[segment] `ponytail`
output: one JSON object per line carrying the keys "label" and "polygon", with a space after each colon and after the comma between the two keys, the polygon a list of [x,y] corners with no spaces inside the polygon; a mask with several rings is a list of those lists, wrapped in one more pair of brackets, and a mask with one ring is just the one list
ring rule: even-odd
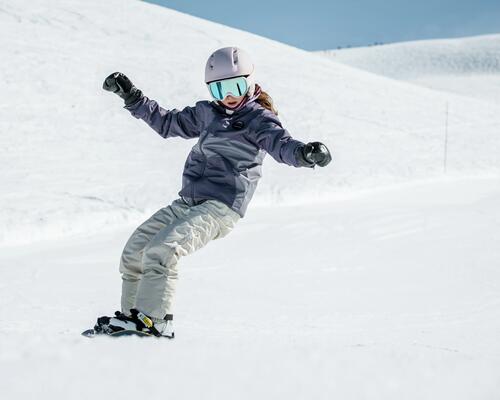
{"label": "ponytail", "polygon": [[[278,115],[278,111],[275,109],[273,100],[268,93],[267,93],[261,89],[261,92],[259,96],[255,101],[265,108],[272,112],[276,115]],[[256,89],[261,86],[256,84]]]}

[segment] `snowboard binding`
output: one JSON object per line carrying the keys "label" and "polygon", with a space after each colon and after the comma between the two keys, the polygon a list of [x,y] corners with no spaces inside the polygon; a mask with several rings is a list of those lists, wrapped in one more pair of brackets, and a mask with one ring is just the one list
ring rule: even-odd
{"label": "snowboard binding", "polygon": [[114,317],[103,316],[98,318],[94,328],[82,332],[82,335],[88,337],[94,337],[98,335],[106,335],[115,337],[132,335],[139,336],[145,336],[164,337],[174,339],[173,324],[172,326],[173,315],[168,315],[162,320],[157,321],[136,309],[130,309],[132,315],[128,316],[117,310]]}

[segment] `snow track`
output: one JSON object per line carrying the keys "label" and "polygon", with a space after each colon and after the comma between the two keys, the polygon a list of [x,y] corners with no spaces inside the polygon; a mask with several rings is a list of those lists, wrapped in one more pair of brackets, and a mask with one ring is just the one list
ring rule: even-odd
{"label": "snow track", "polygon": [[0,320],[0,367],[5,395],[10,398],[63,398],[79,399],[120,394],[125,399],[141,397],[145,386],[151,399],[167,396],[178,399],[206,398],[361,399],[492,399],[500,390],[500,344],[500,269],[500,181],[496,179],[447,180],[406,185],[376,192],[367,192],[319,205],[254,208],[226,239],[214,242],[194,255],[181,260],[176,316],[176,338],[173,342],[132,338],[88,340],[78,335],[96,316],[118,308],[120,283],[117,267],[120,250],[134,226],[115,233],[16,248],[6,248],[0,255],[2,270]]}

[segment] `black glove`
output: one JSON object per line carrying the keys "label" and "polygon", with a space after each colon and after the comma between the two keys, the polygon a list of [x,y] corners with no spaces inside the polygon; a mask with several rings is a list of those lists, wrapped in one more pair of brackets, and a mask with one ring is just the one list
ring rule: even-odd
{"label": "black glove", "polygon": [[124,101],[126,106],[131,105],[135,103],[142,98],[142,92],[134,86],[128,77],[122,73],[116,72],[106,78],[103,84],[103,89],[114,93],[121,97]]}
{"label": "black glove", "polygon": [[311,142],[303,146],[298,148],[297,153],[297,158],[300,165],[306,167],[313,167],[316,165],[323,167],[327,165],[331,162],[332,158],[329,150],[323,143],[319,142]]}

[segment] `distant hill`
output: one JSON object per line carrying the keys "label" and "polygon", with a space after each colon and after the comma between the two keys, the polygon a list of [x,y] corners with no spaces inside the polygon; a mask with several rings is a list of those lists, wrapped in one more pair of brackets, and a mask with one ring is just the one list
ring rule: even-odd
{"label": "distant hill", "polygon": [[320,53],[340,63],[384,76],[419,84],[430,88],[452,92],[494,102],[500,105],[500,34],[455,39],[427,40],[407,42],[375,46],[325,51]]}

